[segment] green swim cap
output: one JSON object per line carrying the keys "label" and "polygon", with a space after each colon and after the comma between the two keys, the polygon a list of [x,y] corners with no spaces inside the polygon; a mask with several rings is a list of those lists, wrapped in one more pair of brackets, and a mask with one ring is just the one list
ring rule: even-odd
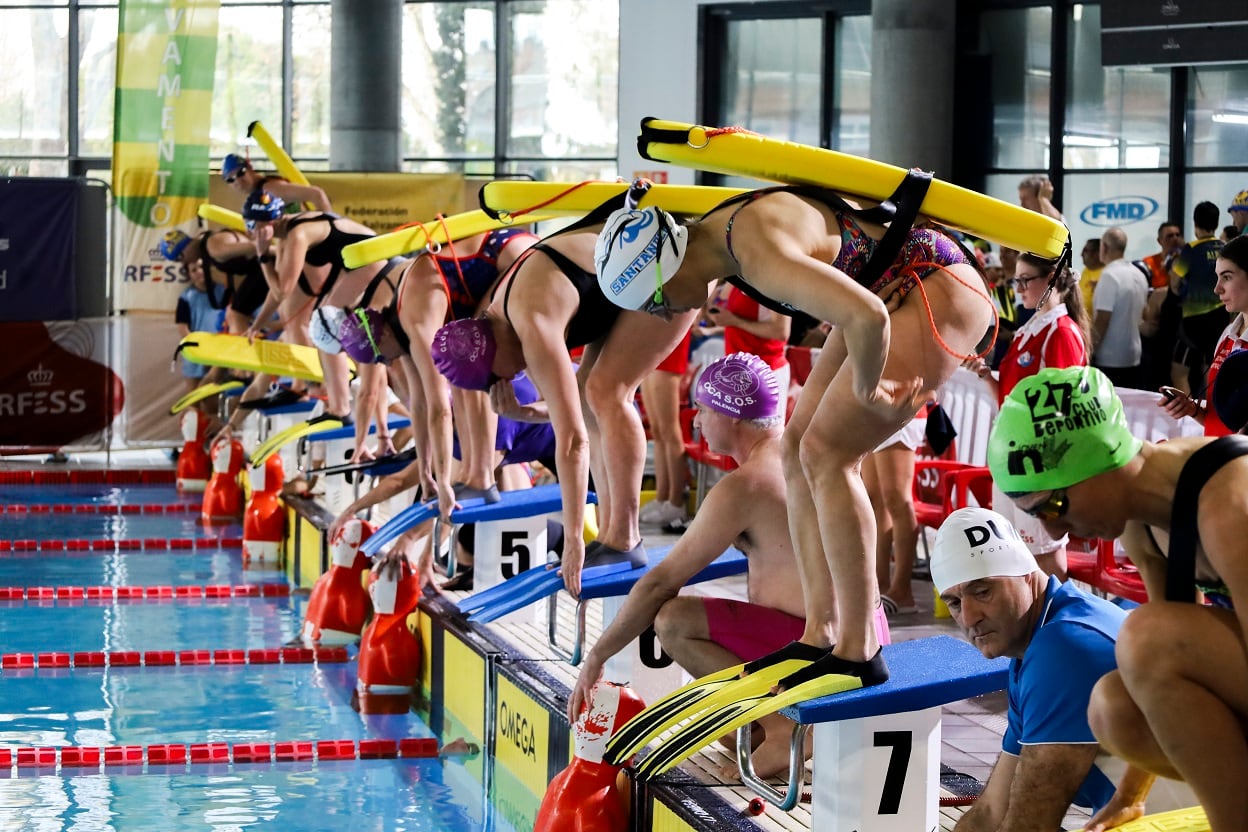
{"label": "green swim cap", "polygon": [[1014,495],[1064,488],[1128,464],[1144,443],[1130,433],[1121,403],[1111,383],[1100,370],[1088,366],[1060,369],[1048,368],[1019,382],[1003,404],[989,438],[987,456],[993,480],[1004,493]]}

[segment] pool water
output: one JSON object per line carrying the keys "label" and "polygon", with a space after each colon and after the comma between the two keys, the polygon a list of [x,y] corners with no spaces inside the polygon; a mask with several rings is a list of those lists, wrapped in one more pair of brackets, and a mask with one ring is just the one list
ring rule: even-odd
{"label": "pool water", "polygon": [[[482,798],[481,759],[454,755],[428,759],[370,759],[291,762],[39,768],[0,766],[0,830],[200,830],[283,829],[306,830],[512,830],[512,826]],[[357,666],[352,646],[349,661],[250,665],[96,667],[5,669],[0,673],[0,749],[139,745],[393,739],[434,736],[417,714],[363,715],[353,706]],[[0,601],[0,655],[53,652],[259,649],[280,648],[298,638],[307,596],[297,592],[258,597],[119,600]],[[273,566],[244,566],[239,548],[158,551],[148,544],[140,551],[0,551],[0,587],[187,586],[285,583],[285,576]],[[119,515],[35,511],[0,513],[0,540],[60,541],[238,537],[239,527],[199,527],[194,513]],[[134,503],[186,504],[172,486],[0,486],[0,505],[65,505],[79,501],[118,505]]]}

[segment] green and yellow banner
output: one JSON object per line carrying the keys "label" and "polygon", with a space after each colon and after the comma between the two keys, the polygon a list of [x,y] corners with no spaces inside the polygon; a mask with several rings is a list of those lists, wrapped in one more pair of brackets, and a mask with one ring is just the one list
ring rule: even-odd
{"label": "green and yellow banner", "polygon": [[219,0],[120,0],[118,35],[113,166],[113,188],[119,210],[120,253],[114,295],[119,309],[174,309],[179,293],[186,288],[187,276],[179,265],[165,262],[159,254],[159,242],[168,231],[178,228],[193,234],[198,205],[208,197],[211,108],[217,44]]}

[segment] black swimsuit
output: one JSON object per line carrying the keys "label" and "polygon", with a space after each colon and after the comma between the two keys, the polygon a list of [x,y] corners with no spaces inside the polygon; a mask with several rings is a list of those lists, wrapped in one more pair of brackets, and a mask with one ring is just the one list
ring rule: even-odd
{"label": "black swimsuit", "polygon": [[[265,280],[259,259],[254,256],[236,256],[223,261],[215,259],[209,252],[208,245],[209,238],[224,231],[205,232],[201,239],[201,265],[205,274],[210,279],[213,269],[226,275],[226,292],[222,302],[234,310],[250,316],[263,303],[268,293],[268,285]],[[242,278],[241,283],[235,284],[238,277]]]}
{"label": "black swimsuit", "polygon": [[330,271],[318,293],[312,289],[306,275],[301,273],[297,285],[309,297],[323,298],[329,294],[339,276],[346,268],[342,258],[342,250],[350,244],[373,238],[373,233],[363,234],[353,233],[340,230],[335,223],[339,216],[332,213],[319,213],[321,214],[296,216],[289,221],[287,229],[311,222],[329,222],[330,229],[324,240],[308,248],[304,257],[305,264],[312,266],[331,266]]}
{"label": "black swimsuit", "polygon": [[[532,251],[539,250],[551,259],[577,291],[579,298],[578,308],[568,324],[565,337],[566,346],[571,349],[587,345],[603,337],[611,329],[622,310],[608,299],[599,286],[596,274],[583,269],[565,255],[543,243],[539,242],[523,253],[512,266],[513,273]],[[508,306],[515,275],[506,281],[503,309],[505,318],[510,322]]]}

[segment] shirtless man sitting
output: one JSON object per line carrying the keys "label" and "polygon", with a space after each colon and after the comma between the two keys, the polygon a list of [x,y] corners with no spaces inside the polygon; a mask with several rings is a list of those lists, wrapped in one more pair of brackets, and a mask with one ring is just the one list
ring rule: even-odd
{"label": "shirtless man sitting", "polygon": [[[665,559],[636,583],[619,613],[586,657],[569,701],[569,719],[573,722],[602,674],[605,662],[653,624],[665,650],[691,676],[700,677],[768,654],[801,637],[805,619],[802,590],[785,509],[785,484],[779,451],[783,425],[782,394],[768,365],[750,353],[735,353],[711,363],[701,375],[694,399],[698,406],[697,422],[712,451],[730,455],[739,465],[711,490],[690,525]],[[677,595],[686,582],[733,545],[749,557],[748,603],[731,599]],[[777,713],[761,719],[762,739],[753,752],[754,771],[763,778],[787,770],[791,722]],[[887,621],[877,609],[876,628],[882,643],[888,643]]]}

